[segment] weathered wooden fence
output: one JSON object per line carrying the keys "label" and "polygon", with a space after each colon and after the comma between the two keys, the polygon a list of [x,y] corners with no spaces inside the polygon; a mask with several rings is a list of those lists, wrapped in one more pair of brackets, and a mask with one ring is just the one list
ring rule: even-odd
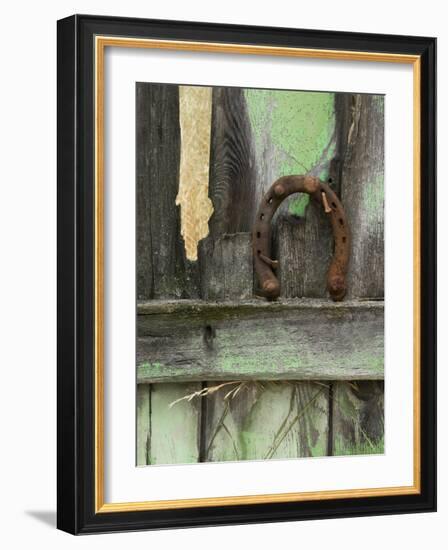
{"label": "weathered wooden fence", "polygon": [[[214,211],[209,223],[209,235],[199,243],[197,261],[188,261],[181,232],[181,210],[176,204],[182,143],[179,107],[179,86],[138,83],[137,97],[137,465],[383,452],[384,437],[383,386],[384,368],[383,255],[383,98],[378,96],[287,92],[214,88],[212,93],[211,138],[208,192]],[[289,197],[274,219],[273,251],[280,262],[281,300],[271,303],[256,297],[257,284],[254,278],[250,234],[253,218],[263,191],[278,177],[294,173],[311,173],[325,179],[341,197],[351,227],[352,245],[346,301],[333,304],[326,295],[325,276],[333,246],[330,225],[322,212],[304,196]]]}

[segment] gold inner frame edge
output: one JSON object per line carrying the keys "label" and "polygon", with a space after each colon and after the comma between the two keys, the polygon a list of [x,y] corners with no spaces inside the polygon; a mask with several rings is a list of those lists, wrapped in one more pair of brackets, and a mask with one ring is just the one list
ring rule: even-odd
{"label": "gold inner frame edge", "polygon": [[[420,373],[421,369],[420,360],[420,266],[421,228],[420,205],[420,184],[421,146],[420,142],[421,112],[421,57],[414,55],[300,48],[169,40],[130,38],[111,36],[96,36],[94,43],[95,75],[95,234],[95,323],[95,391],[95,458],[94,462],[95,476],[95,513],[104,513],[252,504],[308,501],[419,494],[421,490],[421,433],[420,414],[421,402]],[[413,280],[414,318],[413,331],[414,339],[413,352],[413,485],[407,486],[251,495],[111,503],[104,503],[104,53],[107,46],[114,47],[164,49],[169,50],[295,57],[320,59],[413,64]]]}

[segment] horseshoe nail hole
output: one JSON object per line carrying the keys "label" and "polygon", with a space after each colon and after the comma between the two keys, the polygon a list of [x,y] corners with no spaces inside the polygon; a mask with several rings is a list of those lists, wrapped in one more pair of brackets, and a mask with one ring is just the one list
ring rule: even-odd
{"label": "horseshoe nail hole", "polygon": [[257,238],[260,238],[261,237],[261,233],[258,231],[256,234]]}
{"label": "horseshoe nail hole", "polygon": [[330,185],[333,181],[331,177],[329,179],[328,177],[328,182]]}
{"label": "horseshoe nail hole", "polygon": [[343,226],[344,224],[343,220],[341,218],[338,220],[340,225]]}
{"label": "horseshoe nail hole", "polygon": [[331,205],[335,210],[337,207],[337,205],[333,202],[332,201]]}
{"label": "horseshoe nail hole", "polygon": [[257,250],[257,251],[258,256],[261,252],[260,250]]}
{"label": "horseshoe nail hole", "polygon": [[260,220],[263,220],[265,216],[264,213],[261,213],[260,216]]}
{"label": "horseshoe nail hole", "polygon": [[273,200],[273,199],[271,196],[268,200],[267,198],[267,203],[270,204],[272,204]]}
{"label": "horseshoe nail hole", "polygon": [[342,242],[345,243],[346,241],[346,237],[342,237]]}

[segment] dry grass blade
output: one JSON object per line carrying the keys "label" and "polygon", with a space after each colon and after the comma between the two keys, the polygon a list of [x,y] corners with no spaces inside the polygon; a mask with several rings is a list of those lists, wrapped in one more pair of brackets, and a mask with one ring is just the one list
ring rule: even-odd
{"label": "dry grass blade", "polygon": [[210,386],[186,395],[174,401],[169,404],[169,408],[171,408],[178,403],[184,401],[190,402],[192,400],[196,397],[200,397],[210,395],[216,392],[223,387],[230,385],[238,384],[241,382],[235,381],[230,382],[226,382],[215,386]]}
{"label": "dry grass blade", "polygon": [[224,422],[222,423],[222,427],[229,437],[231,441],[234,453],[235,453],[236,459],[237,460],[239,460],[240,459],[237,447],[233,438],[232,435]]}
{"label": "dry grass blade", "polygon": [[245,386],[245,382],[241,382],[234,388],[232,388],[229,392],[228,391],[224,397],[224,400],[226,400],[230,398],[233,399],[237,394],[240,390],[241,388]]}
{"label": "dry grass blade", "polygon": [[274,440],[273,444],[266,454],[264,459],[271,459],[274,455],[280,445],[296,423],[300,420],[308,409],[317,399],[321,395],[325,388],[322,388],[316,392],[316,393],[301,410],[297,414],[290,423],[288,427],[277,441]]}
{"label": "dry grass blade", "polygon": [[229,402],[227,401],[223,412],[213,433],[211,437],[205,453],[205,459],[208,460],[209,453],[215,439],[219,431],[223,425],[224,424],[224,420],[228,412],[229,408]]}

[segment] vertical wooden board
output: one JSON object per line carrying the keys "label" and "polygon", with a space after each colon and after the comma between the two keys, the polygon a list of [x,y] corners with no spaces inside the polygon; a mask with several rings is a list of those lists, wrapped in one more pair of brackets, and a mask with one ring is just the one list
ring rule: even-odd
{"label": "vertical wooden board", "polygon": [[261,458],[274,459],[316,456],[327,455],[328,425],[328,390],[324,385],[311,382],[282,382],[268,388],[252,410],[246,430],[243,432],[247,458]]}
{"label": "vertical wooden board", "polygon": [[[339,174],[342,201],[347,214],[351,233],[351,256],[347,277],[347,298],[383,298],[384,292],[384,96],[337,94],[336,107],[340,160]],[[332,400],[333,418],[332,455],[354,454],[375,454],[384,452],[384,382],[338,382],[333,384]]]}
{"label": "vertical wooden board", "polygon": [[[284,175],[309,173],[323,178],[327,178],[328,164],[335,152],[335,140],[334,93],[275,90],[245,89],[244,93],[250,120],[254,144],[257,172],[257,203],[262,195],[275,180]],[[286,201],[281,211],[303,218],[309,197],[305,195],[295,195]]]}
{"label": "vertical wooden board", "polygon": [[[331,163],[337,151],[337,130],[335,122],[335,94],[329,93],[271,90],[245,90],[254,141],[258,173],[257,202],[270,185],[279,177],[284,175],[309,173],[328,181]],[[330,223],[314,205],[309,206],[309,196],[305,194],[294,194],[281,205],[279,212],[273,221],[274,231],[274,257],[280,260],[279,277],[285,297],[326,297],[326,283],[325,278],[333,246]],[[288,272],[294,273],[294,278],[289,277]],[[282,261],[282,257],[287,257],[288,261]]]}
{"label": "vertical wooden board", "polygon": [[356,382],[337,382],[333,384],[333,439],[332,443],[333,455],[374,454],[382,454],[384,450],[384,383],[377,381],[358,381]]}
{"label": "vertical wooden board", "polygon": [[333,238],[330,225],[319,205],[312,202],[307,207],[304,218],[281,214],[276,221],[273,232],[273,240],[274,258],[279,259],[279,266],[277,272],[281,287],[281,295],[286,298],[297,298],[304,297],[323,298],[327,296],[326,283],[326,277],[333,250]]}
{"label": "vertical wooden board", "polygon": [[[324,211],[321,205],[311,200],[301,217],[282,212],[274,221],[273,236],[274,257],[279,260],[278,274],[284,297],[292,298],[297,297],[324,298],[328,297],[327,287],[327,273],[331,260],[334,247],[334,240],[330,220]],[[328,164],[328,173],[325,169],[328,184],[337,192],[339,188],[338,161],[333,158]]]}
{"label": "vertical wooden board", "polygon": [[341,193],[351,232],[351,256],[347,278],[348,284],[347,298],[382,298],[384,294],[384,97],[377,95],[361,95],[357,94],[352,96],[351,115],[345,138],[341,179]]}
{"label": "vertical wooden board", "polygon": [[[210,398],[206,397],[206,434],[205,459],[211,461],[276,459],[326,455],[328,439],[328,388],[319,384],[292,382],[246,382],[224,387]],[[227,393],[240,387],[236,395],[225,398]]]}
{"label": "vertical wooden board", "polygon": [[279,262],[279,266],[276,273],[281,285],[281,293],[284,298],[301,298],[304,294],[304,285],[306,260],[305,256],[306,244],[306,227],[304,218],[292,218],[281,214],[277,219],[273,232],[273,247],[274,251],[273,255]]}
{"label": "vertical wooden board", "polygon": [[153,140],[150,128],[150,109],[151,99],[149,86],[137,83],[136,88],[136,253],[137,257],[136,274],[137,300],[150,299],[153,295],[153,282],[152,261],[153,255],[150,229],[151,225],[149,169],[151,144]]}
{"label": "vertical wooden board", "polygon": [[300,455],[300,423],[293,421],[297,415],[297,398],[295,387],[291,384],[285,382],[270,386],[261,393],[259,399],[255,402],[247,419],[241,435],[244,451],[244,458],[249,459],[261,459],[294,458]]}
{"label": "vertical wooden board", "polygon": [[327,286],[327,273],[332,257],[334,246],[334,241],[330,221],[325,214],[320,204],[318,204],[312,201],[307,208],[306,213],[304,260],[305,268],[304,270],[303,295],[312,298],[324,298],[328,297]]}
{"label": "vertical wooden board", "polygon": [[177,85],[137,83],[137,112],[137,191],[136,195],[137,223],[137,299],[166,298],[192,298],[198,296],[198,276],[196,263],[187,261],[183,239],[180,232],[180,209],[176,202],[179,186],[180,143],[179,100],[179,89]]}
{"label": "vertical wooden board", "polygon": [[252,297],[253,291],[253,267],[251,237],[250,233],[238,233],[233,235],[227,234],[217,238],[209,237],[201,241],[199,248],[199,257],[201,284],[201,297],[206,300],[247,299]]}
{"label": "vertical wooden board", "polygon": [[137,466],[147,465],[149,460],[150,430],[150,418],[151,410],[150,399],[151,389],[149,384],[139,384],[137,387],[137,394],[136,398],[137,404],[137,409],[136,413],[137,421],[136,439],[137,447]]}
{"label": "vertical wooden board", "polygon": [[[228,461],[243,460],[245,452],[243,447],[242,434],[245,422],[258,397],[259,389],[256,383],[250,383],[242,384],[237,383],[225,385],[219,390],[203,397],[205,417],[203,432],[203,461]],[[216,382],[209,382],[207,386],[210,392],[220,384]],[[229,392],[238,390],[238,394],[232,399],[225,397]]]}
{"label": "vertical wooden board", "polygon": [[183,400],[172,405],[177,400],[201,389],[201,383],[191,383],[187,384],[151,384],[151,437],[149,451],[149,464],[171,464],[194,463],[199,461],[200,447],[200,430],[201,416],[200,399],[194,399],[190,402]]}
{"label": "vertical wooden board", "polygon": [[244,94],[244,90],[236,88],[225,88],[217,87],[213,89],[209,195],[213,204],[214,211],[209,223],[210,235],[214,238],[224,235],[250,231],[252,226],[256,208],[255,204],[256,173],[251,131]]}
{"label": "vertical wooden board", "polygon": [[320,456],[325,456],[328,454],[329,422],[329,384],[313,382],[297,382],[296,387],[297,410],[299,430],[299,456],[304,457],[311,456],[315,457]]}

